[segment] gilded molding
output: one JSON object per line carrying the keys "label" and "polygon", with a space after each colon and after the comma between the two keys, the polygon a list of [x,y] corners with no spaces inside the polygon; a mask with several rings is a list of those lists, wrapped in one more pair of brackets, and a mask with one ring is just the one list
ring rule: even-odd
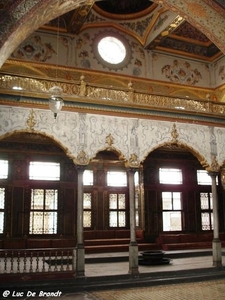
{"label": "gilded molding", "polygon": [[[103,86],[92,85],[86,82],[83,74],[79,81],[57,82],[58,86],[63,89],[63,97],[65,101],[65,107],[72,107],[80,102],[93,105],[98,104],[107,105],[111,111],[115,105],[128,108],[145,110],[170,111],[181,115],[184,114],[192,115],[196,116],[196,112],[200,115],[214,118],[217,117],[221,118],[225,116],[225,103],[206,100],[200,100],[158,95],[154,94],[140,92],[133,89],[133,84],[129,81],[128,87],[123,89],[113,88],[110,86],[101,87]],[[0,75],[0,87],[2,95],[20,96],[19,101],[21,103],[47,104],[45,102],[49,95],[49,89],[55,85],[55,82],[50,80],[6,75]],[[13,90],[14,86],[18,86],[22,88],[21,92]],[[1,102],[3,102],[3,97],[1,97]]]}

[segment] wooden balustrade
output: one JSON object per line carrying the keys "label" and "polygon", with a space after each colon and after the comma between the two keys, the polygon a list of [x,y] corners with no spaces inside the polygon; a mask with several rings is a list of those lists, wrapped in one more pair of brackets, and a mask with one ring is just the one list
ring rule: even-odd
{"label": "wooden balustrade", "polygon": [[64,249],[60,248],[43,248],[39,249],[8,249],[0,250],[0,274],[7,273],[30,273],[49,272],[53,272],[74,271],[75,261],[75,257],[74,253],[73,248],[68,248]]}

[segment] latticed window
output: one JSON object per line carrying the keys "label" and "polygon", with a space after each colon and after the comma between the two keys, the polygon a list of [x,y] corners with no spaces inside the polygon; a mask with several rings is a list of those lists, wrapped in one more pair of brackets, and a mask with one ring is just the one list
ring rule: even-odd
{"label": "latticed window", "polygon": [[30,219],[29,234],[57,234],[57,224],[58,212],[57,213],[58,206],[58,190],[52,189],[31,189],[31,202]]}
{"label": "latticed window", "polygon": [[181,210],[182,206],[181,199],[181,193],[179,192],[162,192],[162,199],[163,219],[163,231],[181,231],[182,229],[182,215]]}
{"label": "latticed window", "polygon": [[109,227],[125,227],[126,225],[126,199],[125,194],[113,193],[111,194],[109,194]]}
{"label": "latticed window", "polygon": [[3,233],[4,229],[4,220],[5,210],[4,212],[5,206],[5,188],[0,188],[0,233]]}
{"label": "latticed window", "polygon": [[84,193],[83,196],[83,226],[86,228],[90,228],[92,224],[91,212],[92,204],[92,194],[90,193]]}
{"label": "latticed window", "polygon": [[210,192],[203,192],[201,193],[200,194],[200,198],[201,216],[201,222],[202,230],[212,230],[213,228],[213,204],[212,193]]}

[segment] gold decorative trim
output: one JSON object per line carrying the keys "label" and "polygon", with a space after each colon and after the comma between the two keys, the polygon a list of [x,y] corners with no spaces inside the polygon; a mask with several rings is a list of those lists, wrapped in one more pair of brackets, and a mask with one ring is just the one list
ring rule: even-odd
{"label": "gold decorative trim", "polygon": [[73,160],[76,165],[88,165],[90,160],[89,159],[88,155],[86,153],[84,150],[81,150],[76,159]]}
{"label": "gold decorative trim", "polygon": [[31,109],[30,114],[26,122],[29,131],[33,131],[34,129],[34,127],[36,124],[37,123],[35,118],[35,114],[33,110],[34,109]]}
{"label": "gold decorative trim", "polygon": [[125,162],[125,167],[130,168],[139,168],[140,166],[140,161],[138,160],[138,156],[134,153],[132,154],[131,155],[128,161]]}
{"label": "gold decorative trim", "polygon": [[213,156],[211,166],[210,166],[205,169],[209,172],[215,173],[219,173],[220,169],[220,166],[217,160],[216,156]]}
{"label": "gold decorative trim", "polygon": [[172,138],[171,144],[172,143],[173,144],[177,144],[179,135],[177,131],[176,125],[174,122],[171,134]]}
{"label": "gold decorative trim", "polygon": [[108,149],[111,149],[113,144],[114,144],[114,139],[112,135],[110,133],[106,138],[106,144],[108,145]]}

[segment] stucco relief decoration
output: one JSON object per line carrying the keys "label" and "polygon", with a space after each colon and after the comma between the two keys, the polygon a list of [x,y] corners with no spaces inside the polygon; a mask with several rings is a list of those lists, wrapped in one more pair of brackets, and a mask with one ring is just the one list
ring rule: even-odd
{"label": "stucco relief decoration", "polygon": [[225,66],[221,66],[219,69],[219,75],[222,80],[224,80],[225,78]]}
{"label": "stucco relief decoration", "polygon": [[196,124],[185,124],[179,123],[178,132],[179,130],[179,141],[184,145],[186,145],[187,149],[192,149],[192,153],[193,151],[199,158],[203,159],[202,162],[204,165],[208,165],[207,161],[210,162],[211,160],[211,155],[209,149],[209,134],[208,127],[200,126]]}
{"label": "stucco relief decoration", "polygon": [[176,60],[174,60],[172,65],[165,65],[161,70],[162,74],[164,74],[166,78],[168,78],[171,82],[184,84],[193,85],[197,84],[202,78],[202,76],[200,72],[196,67],[196,69],[192,69],[190,63],[188,62],[183,62]]}
{"label": "stucco relief decoration", "polygon": [[56,51],[53,46],[50,42],[47,43],[42,41],[42,37],[38,35],[36,35],[25,41],[12,53],[11,58],[22,59],[44,62],[48,61],[53,55],[54,54],[56,54]]}

